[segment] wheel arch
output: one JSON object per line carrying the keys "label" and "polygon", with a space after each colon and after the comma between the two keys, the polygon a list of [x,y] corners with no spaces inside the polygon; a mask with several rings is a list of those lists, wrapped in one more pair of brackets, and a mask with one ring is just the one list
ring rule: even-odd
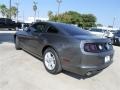
{"label": "wheel arch", "polygon": [[56,74],[60,72],[61,70],[62,72],[63,66],[62,68],[61,58],[57,49],[54,47],[50,45],[46,45],[42,50],[42,57],[44,54],[45,50],[49,48],[53,49],[56,53],[59,59],[58,61],[60,65],[59,66],[59,72],[55,73]]}
{"label": "wheel arch", "polygon": [[58,53],[56,49],[52,46],[51,45],[47,45],[43,47],[42,51],[42,55],[44,55],[44,53],[47,48],[51,48],[55,50],[56,52],[57,53]]}

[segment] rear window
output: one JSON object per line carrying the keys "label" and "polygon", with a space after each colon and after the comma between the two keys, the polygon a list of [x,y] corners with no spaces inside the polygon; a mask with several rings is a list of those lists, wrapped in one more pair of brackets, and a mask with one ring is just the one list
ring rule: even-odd
{"label": "rear window", "polygon": [[57,27],[61,30],[63,30],[70,35],[74,36],[75,35],[92,35],[92,34],[85,30],[73,25],[65,24],[56,24]]}

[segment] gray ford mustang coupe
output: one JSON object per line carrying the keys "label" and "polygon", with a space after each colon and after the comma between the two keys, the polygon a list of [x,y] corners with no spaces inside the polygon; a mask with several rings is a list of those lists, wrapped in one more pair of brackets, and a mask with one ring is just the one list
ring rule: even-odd
{"label": "gray ford mustang coupe", "polygon": [[113,61],[113,56],[114,52],[113,48],[109,39],[98,38],[98,37],[89,33],[88,31],[80,29],[80,28],[73,25],[66,24],[62,23],[50,22],[36,22],[26,29],[22,31],[18,31],[14,36],[15,44],[16,49],[22,49],[37,57],[44,61],[43,62],[46,69],[49,73],[56,74],[62,71],[62,70],[66,70],[83,76],[87,75],[88,76],[93,74],[97,72],[99,72],[109,66]]}

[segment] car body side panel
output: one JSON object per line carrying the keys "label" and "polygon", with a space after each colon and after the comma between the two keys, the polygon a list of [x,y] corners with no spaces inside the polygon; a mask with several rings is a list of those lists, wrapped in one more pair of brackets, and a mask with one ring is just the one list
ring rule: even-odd
{"label": "car body side panel", "polygon": [[[67,42],[67,38],[61,35],[51,34],[44,33],[45,34],[42,34],[43,39],[44,37],[44,43],[41,47],[43,48],[39,51],[42,52],[42,50],[45,46],[49,46],[53,48],[54,50],[55,48],[55,50],[58,54],[62,61],[62,57],[61,59],[62,55],[65,42]],[[42,53],[41,52],[41,54],[42,54]]]}

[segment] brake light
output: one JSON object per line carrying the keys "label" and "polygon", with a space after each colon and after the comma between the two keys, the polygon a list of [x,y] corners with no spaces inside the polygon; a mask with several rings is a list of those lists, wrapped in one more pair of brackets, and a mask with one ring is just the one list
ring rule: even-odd
{"label": "brake light", "polygon": [[110,50],[110,44],[106,43],[85,43],[84,46],[84,50],[87,52],[91,52],[96,53]]}
{"label": "brake light", "polygon": [[108,51],[112,49],[112,44],[110,43],[84,43],[84,51],[89,52],[97,53],[102,52]]}
{"label": "brake light", "polygon": [[86,43],[84,46],[84,50],[87,52],[98,52],[98,48],[96,44],[90,43]]}

